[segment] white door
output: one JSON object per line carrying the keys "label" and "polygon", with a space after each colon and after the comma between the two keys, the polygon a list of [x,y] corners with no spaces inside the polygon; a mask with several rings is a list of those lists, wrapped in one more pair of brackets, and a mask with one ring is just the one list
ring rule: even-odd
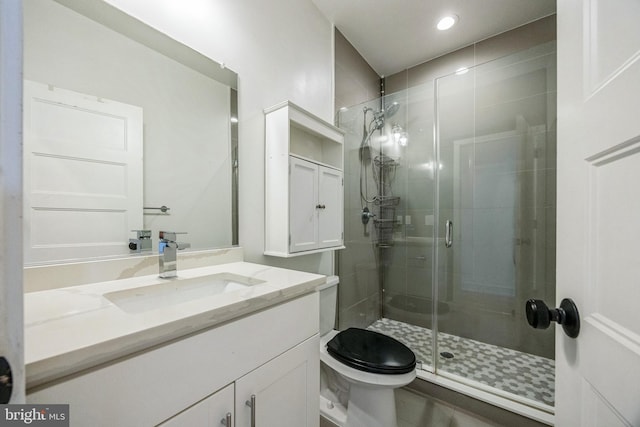
{"label": "white door", "polygon": [[124,254],[128,253],[128,239],[131,235],[131,230],[143,228],[142,201],[142,108],[29,81],[24,81],[24,179],[25,263]]}
{"label": "white door", "polygon": [[564,336],[561,328],[557,328],[556,351],[556,425],[590,427],[640,426],[640,77],[640,2],[636,0],[558,0],[558,116],[557,271],[557,301],[572,297],[580,311],[581,331],[576,340]]}
{"label": "white door", "polygon": [[252,427],[251,419],[253,414],[255,421],[255,426],[272,427],[318,427],[320,418],[318,400],[320,362],[319,361],[319,339],[316,335],[284,353],[236,381],[236,427]]}
{"label": "white door", "polygon": [[[0,403],[6,403],[9,398],[11,403],[24,403],[25,395],[23,340],[22,255],[22,153],[21,149],[22,95],[22,27],[21,2],[0,0],[0,91],[0,228],[0,314],[0,356],[8,360],[11,367],[12,377],[10,382],[4,371],[0,373],[0,394],[3,398]],[[9,382],[13,383],[11,393],[5,385]]]}
{"label": "white door", "polygon": [[295,157],[290,157],[290,193],[289,198],[290,232],[290,243],[289,241],[290,252],[296,252],[317,249],[318,245],[317,207],[318,187],[318,165]]}
{"label": "white door", "polygon": [[343,245],[343,179],[341,171],[326,167],[319,166],[318,204],[320,207],[318,211],[318,230],[319,248],[323,248],[339,246]]}

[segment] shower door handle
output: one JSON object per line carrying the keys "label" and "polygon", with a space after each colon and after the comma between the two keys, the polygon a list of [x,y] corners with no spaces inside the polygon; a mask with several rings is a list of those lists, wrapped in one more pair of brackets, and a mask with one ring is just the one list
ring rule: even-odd
{"label": "shower door handle", "polygon": [[453,222],[451,220],[447,220],[446,223],[445,228],[445,247],[450,248],[452,245]]}

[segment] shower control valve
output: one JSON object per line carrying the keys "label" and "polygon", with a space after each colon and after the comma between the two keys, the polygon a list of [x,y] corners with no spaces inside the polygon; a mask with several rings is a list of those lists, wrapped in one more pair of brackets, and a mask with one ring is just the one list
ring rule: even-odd
{"label": "shower control valve", "polygon": [[547,305],[541,300],[535,299],[531,299],[526,302],[526,315],[529,325],[537,329],[548,329],[552,320],[563,326],[564,331],[570,338],[575,338],[579,335],[580,325],[579,313],[576,305],[571,299],[566,298],[562,300],[559,308],[549,309]]}
{"label": "shower control valve", "polygon": [[371,211],[367,208],[369,207],[364,207],[361,213],[361,220],[364,225],[368,224],[368,223],[370,219],[375,217],[376,215],[370,212]]}

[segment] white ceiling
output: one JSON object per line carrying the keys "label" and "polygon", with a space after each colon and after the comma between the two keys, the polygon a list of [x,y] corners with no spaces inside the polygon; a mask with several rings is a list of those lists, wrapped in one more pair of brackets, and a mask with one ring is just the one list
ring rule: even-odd
{"label": "white ceiling", "polygon": [[[554,13],[556,9],[556,0],[312,0],[316,5],[350,42],[380,76],[390,75],[457,49]],[[440,31],[435,28],[440,17],[447,14],[456,14],[459,18],[458,23],[450,30]]]}

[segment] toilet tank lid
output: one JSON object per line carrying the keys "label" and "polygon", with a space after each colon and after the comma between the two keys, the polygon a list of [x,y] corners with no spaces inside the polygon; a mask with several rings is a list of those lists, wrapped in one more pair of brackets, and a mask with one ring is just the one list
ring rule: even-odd
{"label": "toilet tank lid", "polygon": [[318,285],[316,288],[317,291],[321,291],[336,285],[339,283],[339,277],[337,276],[327,276],[325,283]]}

